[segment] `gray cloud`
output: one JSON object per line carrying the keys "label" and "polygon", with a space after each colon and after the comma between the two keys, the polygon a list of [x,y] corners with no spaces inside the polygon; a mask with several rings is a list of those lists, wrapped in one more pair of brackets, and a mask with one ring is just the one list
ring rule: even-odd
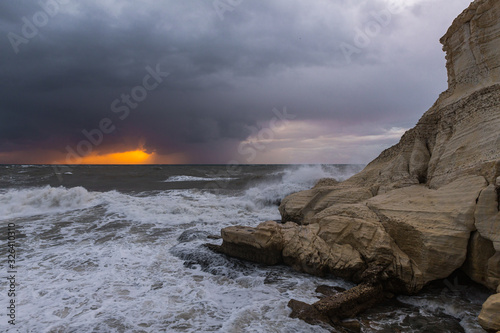
{"label": "gray cloud", "polygon": [[[131,145],[142,140],[146,149],[161,154],[186,153],[189,162],[225,162],[234,156],[236,147],[250,135],[249,127],[268,122],[273,116],[272,109],[285,107],[302,121],[335,121],[352,130],[353,135],[365,136],[367,128],[389,129],[393,127],[410,128],[446,86],[444,59],[438,40],[452,20],[468,4],[467,0],[418,1],[390,20],[348,63],[339,46],[343,43],[355,45],[356,34],[366,28],[387,6],[387,1],[361,1],[354,5],[348,1],[244,1],[220,19],[211,1],[78,1],[66,0],[55,6],[56,0],[41,0],[48,12],[46,24],[38,28],[35,36],[18,45],[19,53],[15,53],[9,40],[9,32],[23,37],[24,18],[33,23],[34,16],[43,9],[37,1],[2,1],[0,10],[0,152],[26,152],[42,149],[64,152],[66,146],[74,146],[83,139],[82,130],[96,129],[103,118],[110,118],[117,129],[104,138],[99,150],[111,150],[118,145]],[[169,74],[123,121],[110,107],[113,102],[142,84],[148,67],[154,68],[158,65]]]}

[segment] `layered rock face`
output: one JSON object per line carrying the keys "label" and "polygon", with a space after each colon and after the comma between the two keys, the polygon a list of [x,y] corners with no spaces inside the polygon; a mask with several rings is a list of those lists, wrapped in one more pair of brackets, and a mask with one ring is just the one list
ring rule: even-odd
{"label": "layered rock face", "polygon": [[[368,272],[378,271],[377,279],[385,290],[401,293],[417,293],[427,282],[448,277],[455,270],[461,268],[473,279],[494,291],[500,288],[500,55],[500,2],[493,0],[476,0],[454,22],[441,41],[446,52],[449,88],[422,117],[416,126],[405,134],[398,144],[386,150],[360,173],[342,183],[323,183],[310,190],[292,194],[284,199],[279,208],[284,224],[269,221],[256,228],[231,227],[223,230],[223,251],[228,254],[253,261],[288,264],[298,270],[318,275],[333,274],[364,283]],[[500,330],[499,296],[495,295],[485,303],[480,319],[481,325],[490,330]]]}
{"label": "layered rock face", "polygon": [[471,91],[480,89],[500,80],[500,59],[497,54],[500,46],[498,18],[500,17],[500,9],[494,4],[494,0],[488,1],[474,1],[453,23],[441,41],[446,53],[449,89],[446,97],[457,100]]}

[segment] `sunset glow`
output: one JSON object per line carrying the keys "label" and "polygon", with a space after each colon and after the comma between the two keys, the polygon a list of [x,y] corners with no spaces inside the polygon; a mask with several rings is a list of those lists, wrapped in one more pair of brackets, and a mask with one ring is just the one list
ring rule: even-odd
{"label": "sunset glow", "polygon": [[80,164],[149,164],[153,163],[155,157],[155,153],[149,154],[141,150],[132,151],[106,154],[104,155],[92,154],[81,159]]}

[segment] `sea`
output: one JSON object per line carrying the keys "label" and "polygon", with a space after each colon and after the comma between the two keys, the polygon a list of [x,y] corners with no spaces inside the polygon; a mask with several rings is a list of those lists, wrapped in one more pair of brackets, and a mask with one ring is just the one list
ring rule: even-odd
{"label": "sea", "polygon": [[[103,166],[77,165],[63,168],[46,165],[0,165],[0,277],[0,332],[288,332],[337,332],[333,329],[311,325],[289,317],[291,310],[286,306],[291,298],[314,304],[321,296],[315,290],[320,284],[345,289],[353,287],[352,283],[332,276],[321,278],[297,272],[286,266],[267,266],[243,261],[212,252],[204,244],[221,244],[220,229],[235,225],[256,226],[263,221],[280,219],[278,205],[286,195],[311,188],[321,177],[344,180],[363,169],[362,165],[180,165]],[[389,303],[370,310],[359,317],[362,332],[484,332],[475,320],[488,293],[477,286],[464,283],[457,277],[428,287],[418,296],[397,296]]]}

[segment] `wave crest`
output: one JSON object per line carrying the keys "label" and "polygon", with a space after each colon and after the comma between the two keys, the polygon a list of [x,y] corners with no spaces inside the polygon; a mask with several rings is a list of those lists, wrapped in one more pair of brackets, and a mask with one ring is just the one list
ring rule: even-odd
{"label": "wave crest", "polygon": [[46,186],[41,188],[21,189],[12,189],[0,194],[0,216],[3,218],[11,218],[44,214],[48,213],[61,212],[78,209],[87,208],[95,204],[96,195],[82,187],[76,187],[68,189],[63,187],[56,187]]}

